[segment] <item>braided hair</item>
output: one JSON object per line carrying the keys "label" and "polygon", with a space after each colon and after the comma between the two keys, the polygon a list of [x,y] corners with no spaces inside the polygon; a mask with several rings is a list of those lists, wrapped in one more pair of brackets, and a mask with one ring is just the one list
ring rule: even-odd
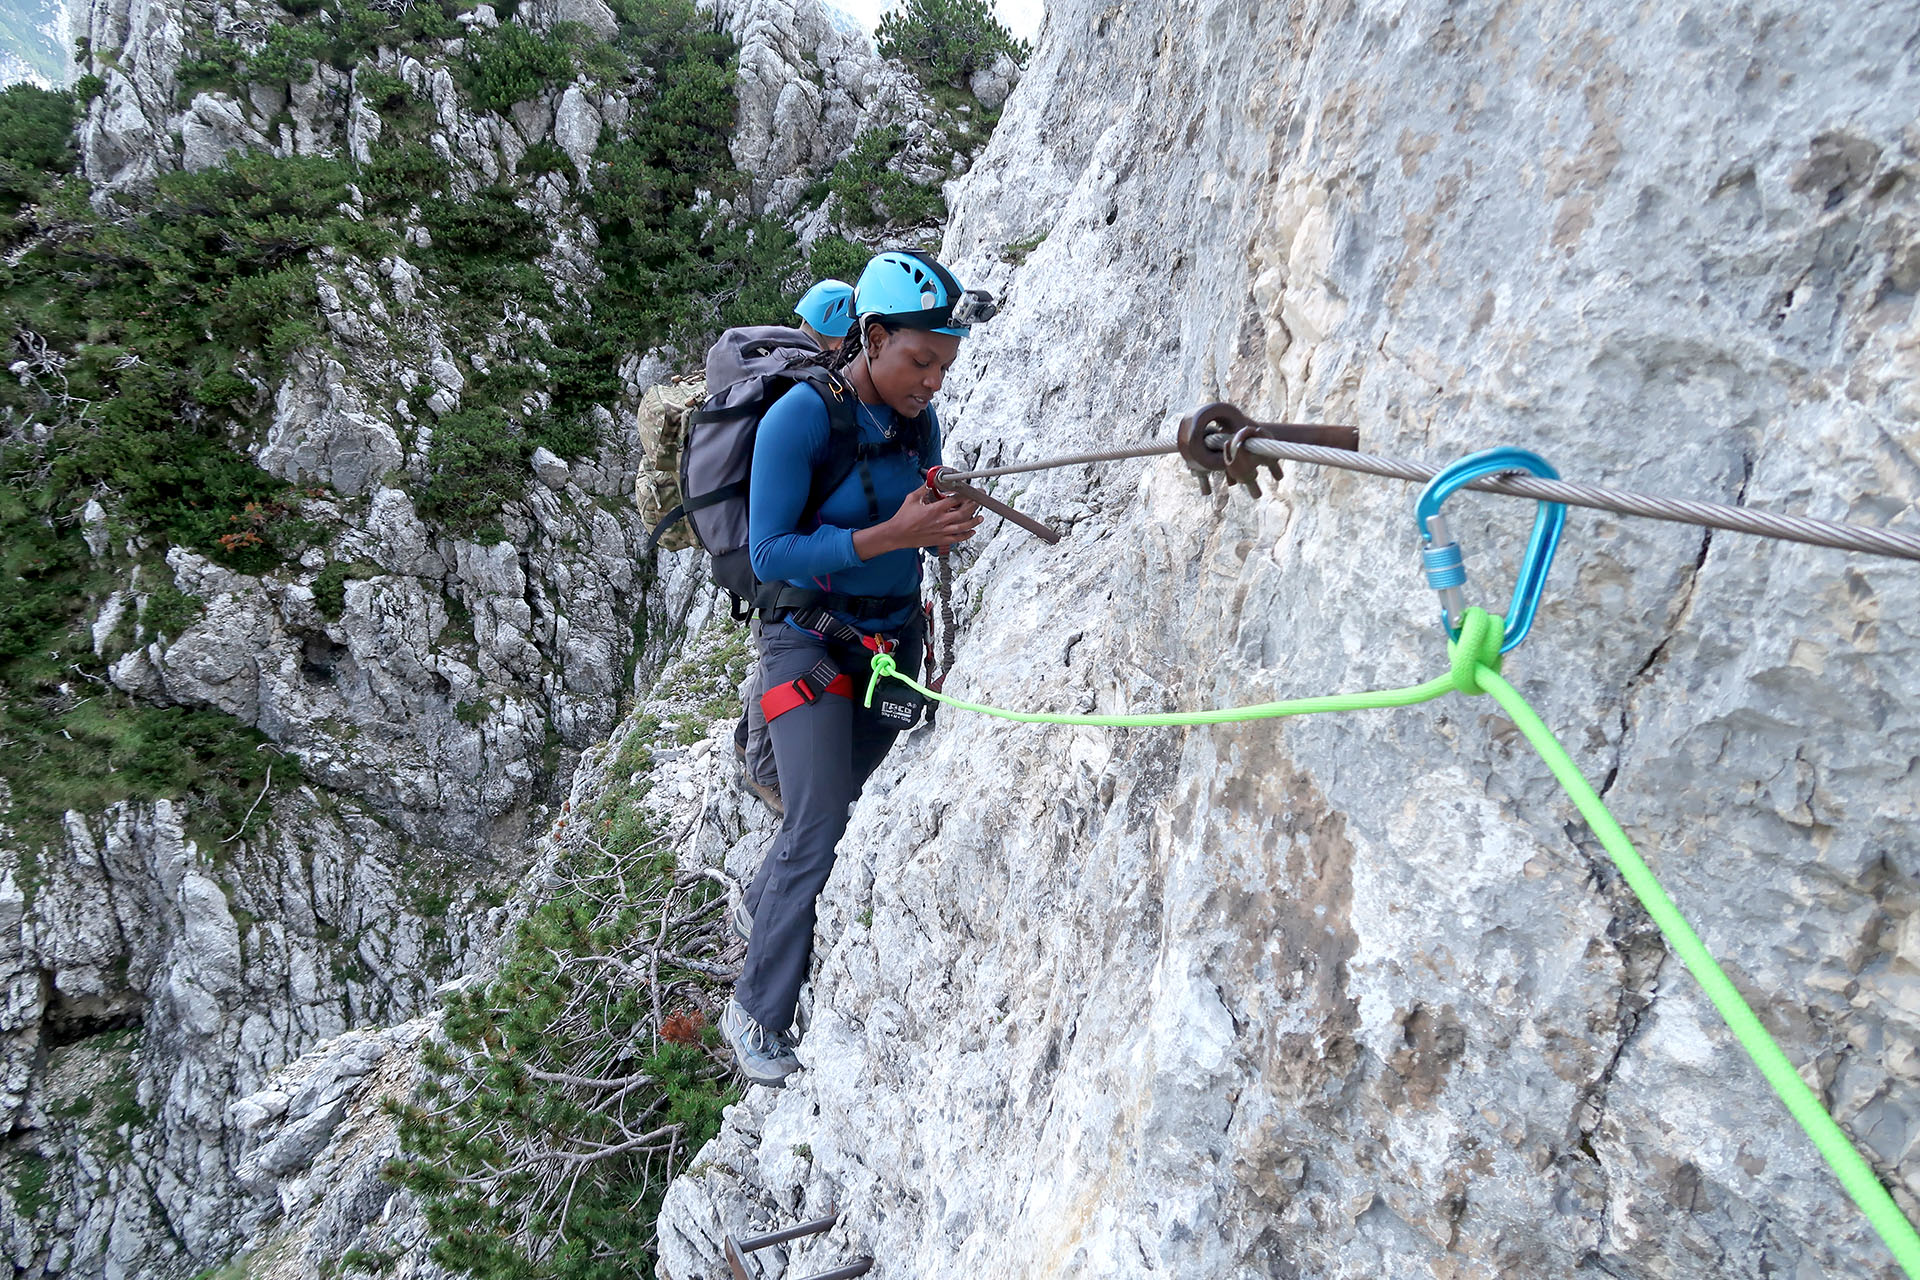
{"label": "braided hair", "polygon": [[883,316],[876,313],[859,318],[849,329],[837,350],[822,352],[810,359],[809,363],[823,367],[837,374],[843,374],[862,353],[864,331],[869,324],[879,323],[890,333],[898,332],[903,326],[893,323]]}

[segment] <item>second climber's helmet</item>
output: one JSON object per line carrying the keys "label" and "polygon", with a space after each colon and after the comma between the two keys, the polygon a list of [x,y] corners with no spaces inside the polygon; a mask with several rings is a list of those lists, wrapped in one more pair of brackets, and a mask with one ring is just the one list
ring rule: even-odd
{"label": "second climber's helmet", "polygon": [[843,338],[853,323],[853,288],[844,282],[836,279],[823,279],[812,286],[797,303],[795,309],[799,317],[824,337]]}
{"label": "second climber's helmet", "polygon": [[971,325],[991,318],[996,309],[990,295],[981,290],[963,290],[951,272],[930,255],[908,250],[889,250],[876,255],[864,268],[855,291],[855,309],[859,316],[876,315],[895,325],[962,337],[968,336]]}

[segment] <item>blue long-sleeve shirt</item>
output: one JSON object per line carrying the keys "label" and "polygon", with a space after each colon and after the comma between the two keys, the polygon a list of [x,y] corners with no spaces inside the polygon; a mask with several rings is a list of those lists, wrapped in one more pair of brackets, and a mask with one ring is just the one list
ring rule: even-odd
{"label": "blue long-sleeve shirt", "polygon": [[[793,387],[764,414],[756,435],[749,506],[750,559],[757,578],[859,596],[917,596],[920,588],[920,552],[916,549],[895,550],[862,562],[853,545],[853,532],[884,522],[897,511],[908,493],[923,485],[926,468],[940,464],[940,427],[930,408],[926,455],[902,452],[871,459],[866,465],[874,490],[871,508],[859,466],[823,502],[814,520],[801,523],[814,472],[826,463],[829,421],[825,403],[814,389],[804,384]],[[877,445],[888,440],[887,432],[909,431],[909,422],[888,408],[855,402],[861,441]],[[867,630],[896,630],[906,624],[917,606],[908,606],[883,617],[846,620]]]}

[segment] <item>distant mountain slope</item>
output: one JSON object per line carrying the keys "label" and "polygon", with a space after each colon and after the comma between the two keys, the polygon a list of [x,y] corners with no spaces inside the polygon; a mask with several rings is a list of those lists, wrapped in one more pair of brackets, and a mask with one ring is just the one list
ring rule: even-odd
{"label": "distant mountain slope", "polygon": [[29,81],[48,87],[64,86],[70,80],[68,6],[59,0],[0,0],[0,85]]}

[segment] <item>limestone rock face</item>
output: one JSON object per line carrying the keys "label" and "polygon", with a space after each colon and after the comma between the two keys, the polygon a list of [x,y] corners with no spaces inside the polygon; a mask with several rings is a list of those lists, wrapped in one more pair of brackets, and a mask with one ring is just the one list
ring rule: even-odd
{"label": "limestone rock face", "polygon": [[[119,806],[96,819],[70,814],[60,859],[40,866],[29,894],[10,872],[0,884],[0,974],[4,974],[5,1075],[0,1096],[11,1136],[36,1135],[60,1206],[50,1249],[5,1205],[7,1247],[19,1274],[166,1275],[244,1235],[267,1216],[272,1202],[242,1192],[258,1175],[241,1160],[256,1121],[226,1103],[262,1090],[270,1074],[308,1046],[368,1022],[395,1023],[425,1002],[432,973],[469,964],[495,927],[472,885],[456,888],[444,865],[441,884],[413,850],[373,819],[302,792],[278,802],[271,839],[237,844],[187,830],[188,816],[168,802]],[[327,1141],[328,1119],[317,1104],[293,1110],[307,1127],[255,1166]]]}
{"label": "limestone rock face", "polygon": [[928,133],[934,109],[908,69],[877,56],[869,36],[819,0],[711,0],[715,18],[740,45],[736,92],[740,104],[730,149],[737,167],[751,175],[754,210],[784,215],[794,210],[807,186],[826,175],[864,130],[897,125],[910,139]]}
{"label": "limestone rock face", "polygon": [[84,32],[93,50],[116,55],[110,63],[99,59],[86,69],[105,78],[105,91],[90,104],[79,133],[84,174],[97,186],[109,189],[145,183],[172,165],[167,126],[174,109],[177,69],[185,47],[186,29],[180,9],[164,0],[102,0],[88,6]]}
{"label": "limestone rock face", "polygon": [[[657,577],[638,555],[646,530],[626,503],[638,469],[634,443],[619,424],[664,365],[638,363],[624,397],[597,410],[603,445],[589,457],[541,459],[501,516],[502,541],[468,541],[428,524],[415,506],[436,421],[455,409],[493,353],[457,331],[405,246],[376,265],[327,248],[312,257],[325,340],[296,356],[290,377],[254,387],[266,426],[249,445],[260,467],[284,480],[325,541],[268,576],[239,575],[178,547],[109,593],[90,629],[120,691],[148,703],[220,711],[263,733],[278,783],[243,830],[161,804],[68,814],[63,830],[0,830],[0,1107],[9,1159],[44,1161],[44,1196],[0,1196],[0,1238],[17,1275],[170,1279],[225,1262],[250,1234],[335,1188],[323,1179],[297,1195],[287,1185],[325,1163],[353,1118],[330,1100],[292,1110],[269,1144],[231,1103],[261,1093],[270,1074],[328,1039],[414,1019],[439,983],[480,963],[504,920],[498,904],[535,856],[527,835],[565,794],[576,753],[614,728],[628,672],[658,667],[669,630],[635,654],[635,615],[684,613],[698,581],[684,565]],[[108,82],[80,128],[82,164],[98,199],[136,207],[155,175],[219,164],[233,149],[366,155],[380,123],[349,77],[322,64],[307,83],[182,96],[175,79],[183,53],[213,34],[257,45],[281,10],[240,0],[207,6],[99,0],[90,15],[91,70]],[[382,53],[381,69],[434,99],[439,147],[465,190],[485,185],[570,120],[575,131],[626,118],[616,90],[557,85],[529,109],[530,129],[473,108],[455,93],[446,63]],[[562,291],[592,281],[592,230],[573,189],[561,179],[536,203],[554,248],[535,264]],[[137,621],[144,601],[171,589],[196,599],[198,614],[159,635]],[[95,556],[120,543],[104,505],[80,513]],[[547,19],[592,22],[595,0],[558,5]],[[351,1219],[359,1202],[329,1201],[325,1212]],[[286,788],[295,755],[306,785]]]}
{"label": "limestone rock face", "polygon": [[618,23],[612,10],[601,0],[536,0],[523,11],[534,29],[547,30],[557,23],[568,22],[581,24],[603,39],[611,39],[618,31]]}
{"label": "limestone rock face", "polygon": [[[411,1100],[420,1077],[420,1048],[440,1030],[438,1010],[396,1026],[353,1030],[315,1047],[230,1104],[225,1117],[240,1146],[239,1177],[250,1197],[277,1207],[243,1248],[249,1275],[264,1280],[316,1280],[351,1251],[388,1259],[381,1273],[406,1280],[441,1280],[447,1274],[428,1256],[433,1241],[418,1202],[382,1179],[383,1166],[402,1151],[384,1101]],[[660,829],[678,832],[683,864],[720,869],[737,882],[752,873],[778,819],[742,788],[728,758],[732,719],[711,723],[708,737],[694,745],[654,748],[649,791],[641,802]],[[685,678],[713,660],[726,614],[711,588],[663,598],[652,618],[672,635],[640,677],[650,694],[608,739],[582,752],[567,805],[573,813],[628,782],[623,747],[641,725],[673,721],[693,709]],[[591,824],[558,822],[535,842],[533,862],[506,914],[527,910],[561,881],[554,871],[560,858],[579,854],[591,839]],[[442,985],[437,997],[484,979],[493,965],[483,956],[465,976]]]}
{"label": "limestone rock face", "polygon": [[[237,1258],[253,1276],[331,1277],[357,1242],[401,1260],[383,1274],[435,1280],[424,1221],[379,1179],[393,1139],[376,1103],[411,1089],[436,986],[482,968],[515,909],[500,904],[539,862],[548,809],[578,787],[578,757],[615,731],[622,702],[645,688],[713,607],[703,559],[643,553],[647,526],[630,501],[644,456],[631,417],[645,392],[670,376],[681,352],[635,353],[622,364],[620,392],[592,410],[601,445],[583,457],[535,450],[491,532],[460,538],[421,514],[434,433],[475,401],[476,383],[508,356],[507,333],[552,337],[541,318],[507,313],[489,330],[416,264],[432,242],[422,225],[376,262],[330,246],[310,254],[322,333],[273,382],[249,373],[261,429],[243,444],[260,467],[289,485],[286,514],[324,532],[295,562],[253,577],[175,547],[106,592],[87,630],[118,691],[148,704],[221,712],[260,732],[276,773],[243,823],[156,803],[69,814],[61,828],[0,831],[0,1234],[18,1276],[176,1280]],[[351,74],[320,61],[294,82],[196,90],[179,69],[214,37],[256,52],[287,12],[261,0],[96,0],[87,19],[88,71],[106,82],[80,127],[82,167],[102,208],[137,209],[158,175],[219,165],[237,151],[372,158],[386,128],[368,95],[375,68],[415,93],[414,116],[463,195],[515,174],[530,147],[557,146],[573,163],[526,186],[521,199],[552,247],[534,262],[557,297],[577,301],[597,280],[597,230],[583,203],[599,141],[634,114],[621,80],[583,74],[497,113],[478,109],[459,89],[457,39],[368,52]],[[908,74],[807,0],[728,17],[750,40],[745,150],[759,173],[756,200],[783,214],[843,154],[859,130],[896,123],[927,136],[928,107]],[[602,0],[531,0],[507,17],[483,4],[460,16],[467,29],[575,23],[606,36],[618,25]],[[105,496],[76,514],[91,553],[108,562],[127,544]],[[178,591],[196,603],[161,632],[142,621],[152,600]],[[710,747],[669,795],[697,807],[715,756]],[[14,1172],[29,1160],[47,1176],[24,1192]],[[363,218],[366,199],[351,187],[339,215]]]}
{"label": "limestone rock face", "polygon": [[[784,1093],[751,1096],[668,1200],[663,1276],[720,1274],[717,1233],[840,1205],[835,1238],[789,1255],[794,1274],[871,1253],[891,1276],[992,1278],[1037,1276],[1894,1276],[1891,1261],[1650,925],[1541,763],[1489,703],[1455,697],[1417,709],[1145,732],[1013,726],[950,712],[887,759],[858,808],[823,904],[804,1071]],[[1166,436],[1179,413],[1222,397],[1264,420],[1357,422],[1367,450],[1440,462],[1498,443],[1531,447],[1577,478],[1913,529],[1920,486],[1920,314],[1913,306],[1920,149],[1908,106],[1920,89],[1894,10],[1684,4],[1653,21],[1598,7],[1416,3],[1393,11],[1062,0],[984,158],[955,190],[947,260],[1009,305],[967,342],[943,400],[952,459],[995,465]],[[1910,1215],[1920,1188],[1920,1024],[1914,982],[1920,568],[1900,563],[1575,510],[1532,637],[1507,667]],[[1299,466],[1256,499],[1206,499],[1174,459],[1010,477],[999,492],[1070,532],[1054,549],[990,520],[954,590],[965,630],[949,692],[1012,708],[1099,711],[1213,707],[1418,682],[1445,668],[1436,604],[1419,576],[1412,486]],[[1451,504],[1479,602],[1498,609],[1533,511],[1472,494]]]}
{"label": "limestone rock face", "polygon": [[224,95],[203,92],[195,97],[181,125],[183,147],[181,165],[188,170],[205,169],[219,164],[228,152],[240,148],[266,148],[266,136],[252,125],[242,104]]}

